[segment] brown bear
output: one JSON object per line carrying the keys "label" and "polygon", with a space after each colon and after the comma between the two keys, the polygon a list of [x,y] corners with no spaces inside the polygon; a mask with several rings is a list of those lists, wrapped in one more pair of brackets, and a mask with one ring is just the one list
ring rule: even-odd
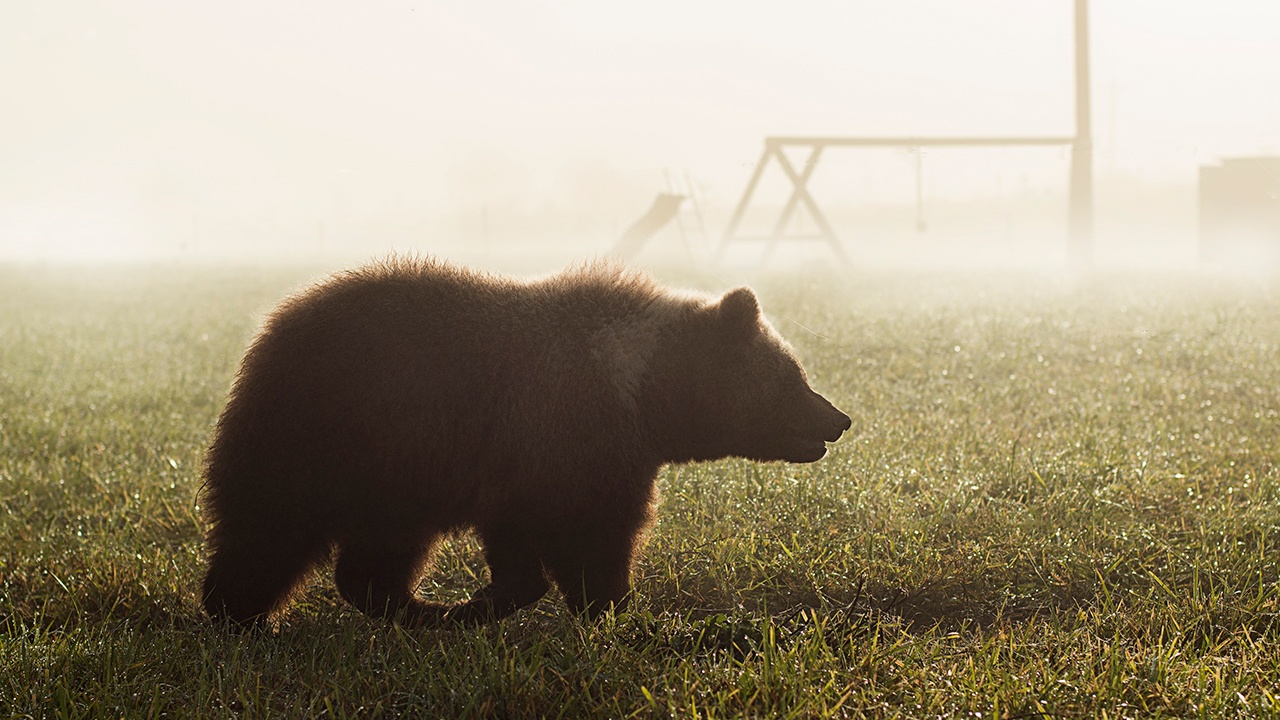
{"label": "brown bear", "polygon": [[[539,600],[555,582],[573,609],[592,616],[627,599],[636,545],[652,519],[656,477],[662,465],[737,456],[763,461],[813,462],[850,426],[850,419],[811,388],[791,348],[762,316],[753,292],[742,287],[717,298],[662,289],[646,275],[595,262],[540,280],[521,281],[455,267],[433,259],[395,258],[338,275],[286,300],[272,313],[246,353],[215,431],[205,466],[208,568],[203,587],[203,605],[213,618],[260,625],[279,612],[313,569],[333,556],[339,593],[364,613],[412,625],[495,620]],[[414,593],[441,537],[464,528],[477,532],[492,579],[467,602],[451,606],[419,600]]]}

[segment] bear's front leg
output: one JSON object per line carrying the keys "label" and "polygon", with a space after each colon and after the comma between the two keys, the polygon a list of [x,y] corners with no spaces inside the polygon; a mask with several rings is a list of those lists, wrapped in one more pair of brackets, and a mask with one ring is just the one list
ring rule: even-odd
{"label": "bear's front leg", "polygon": [[491,577],[490,584],[475,593],[469,601],[451,608],[445,619],[463,624],[477,624],[497,621],[537,601],[544,596],[549,587],[532,539],[524,534],[508,529],[481,529],[479,531]]}
{"label": "bear's front leg", "polygon": [[598,525],[558,534],[553,546],[549,548],[544,561],[571,609],[593,620],[606,611],[623,609],[629,600],[631,564],[639,530],[626,526],[604,528]]}
{"label": "bear's front leg", "polygon": [[415,594],[419,580],[429,562],[435,544],[439,537],[439,533],[428,533],[425,539],[388,531],[386,537],[349,539],[340,544],[335,570],[335,579],[341,596],[367,615],[396,621],[408,627],[433,626],[443,618],[449,606],[421,601]]}

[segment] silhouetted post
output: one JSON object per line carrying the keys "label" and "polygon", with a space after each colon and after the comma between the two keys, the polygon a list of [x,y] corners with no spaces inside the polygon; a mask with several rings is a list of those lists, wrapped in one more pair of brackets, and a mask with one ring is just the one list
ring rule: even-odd
{"label": "silhouetted post", "polygon": [[924,218],[923,185],[923,148],[918,146],[913,149],[915,154],[916,192],[916,224],[917,232],[921,233],[926,232],[927,228]]}
{"label": "silhouetted post", "polygon": [[717,263],[723,256],[729,244],[733,239],[762,174],[775,148],[766,140],[764,150],[756,165],[744,191],[728,222],[720,245],[712,261]]}
{"label": "silhouetted post", "polygon": [[1072,265],[1080,269],[1091,267],[1093,251],[1093,219],[1092,152],[1088,23],[1088,0],[1074,0],[1075,56],[1075,82],[1076,132],[1072,147],[1072,154],[1068,227],[1068,253]]}

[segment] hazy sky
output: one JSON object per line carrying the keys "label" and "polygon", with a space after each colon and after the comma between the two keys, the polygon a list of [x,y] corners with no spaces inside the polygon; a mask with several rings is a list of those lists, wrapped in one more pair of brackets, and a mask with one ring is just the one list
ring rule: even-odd
{"label": "hazy sky", "polygon": [[[253,212],[266,208],[292,217],[328,213],[337,202],[356,212],[450,212],[487,203],[581,207],[623,194],[656,192],[663,168],[696,176],[714,202],[735,199],[768,134],[1071,134],[1072,124],[1071,0],[929,0],[730,2],[658,0],[628,4],[581,0],[417,2],[404,0],[279,2],[159,0],[16,0],[0,4],[0,245],[48,225],[51,215],[82,217],[82,234],[112,222],[122,234],[160,206]],[[1095,127],[1099,171],[1191,182],[1197,165],[1223,154],[1280,153],[1280,1],[1094,0],[1092,7]]]}

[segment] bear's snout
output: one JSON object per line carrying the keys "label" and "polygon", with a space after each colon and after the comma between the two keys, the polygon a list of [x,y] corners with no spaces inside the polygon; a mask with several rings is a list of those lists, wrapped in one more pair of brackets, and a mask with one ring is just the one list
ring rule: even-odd
{"label": "bear's snout", "polygon": [[851,427],[852,421],[849,416],[833,406],[829,406],[833,413],[832,423],[830,433],[823,439],[828,442],[835,442]]}
{"label": "bear's snout", "polygon": [[833,442],[839,439],[852,425],[851,418],[837,408],[824,397],[815,391],[811,390],[813,403],[817,405],[815,429],[818,435],[826,442]]}
{"label": "bear's snout", "polygon": [[792,462],[812,462],[822,458],[827,452],[827,443],[836,441],[853,425],[850,417],[838,409],[819,393],[810,389],[808,396],[802,404],[803,410],[794,419],[794,423],[787,443],[788,449],[782,453],[780,459]]}

